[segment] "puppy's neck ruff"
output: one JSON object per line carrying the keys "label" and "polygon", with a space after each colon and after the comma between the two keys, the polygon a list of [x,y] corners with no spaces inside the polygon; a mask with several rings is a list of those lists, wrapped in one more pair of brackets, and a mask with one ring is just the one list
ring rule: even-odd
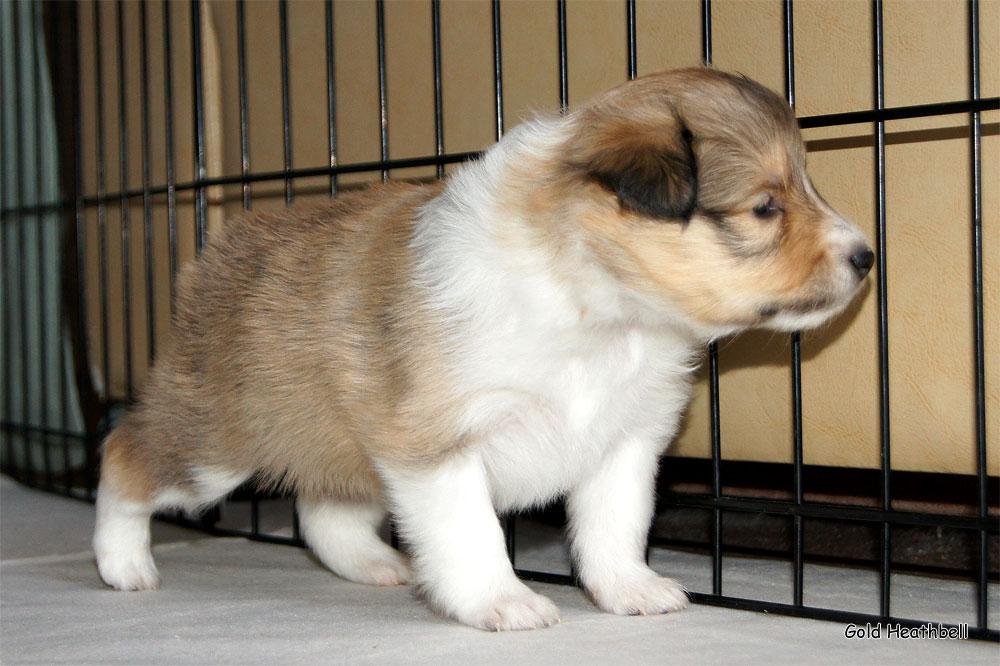
{"label": "puppy's neck ruff", "polygon": [[[484,439],[480,450],[493,493],[493,503],[501,510],[542,504],[563,493],[591,470],[625,434],[638,437],[655,448],[666,446],[676,424],[663,419],[663,406],[686,403],[691,371],[696,366],[702,338],[664,304],[653,304],[621,282],[594,257],[574,219],[573,198],[551,174],[573,118],[533,120],[510,134],[478,161],[465,166],[452,177],[442,194],[424,206],[417,220],[413,243],[417,282],[435,319],[449,332],[446,353],[441,353],[456,384],[464,387],[459,418],[462,431]],[[532,459],[530,468],[518,461]]]}
{"label": "puppy's neck ruff", "polygon": [[424,206],[417,219],[413,242],[417,282],[423,286],[432,309],[464,314],[463,318],[497,325],[512,305],[540,325],[566,329],[647,328],[670,332],[672,343],[694,349],[715,338],[734,332],[732,328],[707,327],[690,319],[671,303],[642,294],[621,282],[598,261],[574,217],[581,214],[575,190],[560,179],[560,160],[577,120],[574,115],[536,118],[515,128],[478,160],[464,165],[448,179],[444,192]]}

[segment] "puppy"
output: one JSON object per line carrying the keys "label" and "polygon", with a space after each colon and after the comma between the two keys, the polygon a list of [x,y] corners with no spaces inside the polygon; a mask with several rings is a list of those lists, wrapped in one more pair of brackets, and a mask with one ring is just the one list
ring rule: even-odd
{"label": "puppy", "polygon": [[[655,573],[643,562],[658,460],[673,436],[690,394],[691,375],[706,342],[753,327],[792,331],[819,325],[845,307],[872,266],[873,254],[862,235],[819,197],[805,171],[805,151],[793,112],[779,96],[751,80],[701,67],[648,76],[616,88],[568,115],[526,122],[442,184],[387,184],[323,204],[249,215],[227,223],[181,276],[171,342],[156,364],[140,401],[106,439],[93,544],[102,580],[121,590],[154,589],[160,581],[150,550],[149,515],[162,508],[205,508],[248,479],[296,493],[302,535],[324,565],[347,579],[381,586],[417,581],[434,607],[468,625],[489,630],[529,629],[558,623],[558,609],[514,576],[497,514],[566,498],[571,549],[582,584],[600,609],[625,615],[676,611],[688,603],[681,585]],[[389,509],[412,553],[412,563],[378,538],[375,531]]]}

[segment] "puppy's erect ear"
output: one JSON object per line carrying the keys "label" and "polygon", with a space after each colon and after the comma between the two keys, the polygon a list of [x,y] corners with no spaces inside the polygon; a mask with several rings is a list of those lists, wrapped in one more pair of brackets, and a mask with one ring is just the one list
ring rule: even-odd
{"label": "puppy's erect ear", "polygon": [[676,116],[652,127],[647,122],[639,122],[625,116],[592,113],[575,137],[574,154],[571,159],[575,166],[583,169],[587,176],[615,193],[622,208],[643,215],[659,218],[689,220],[697,202],[697,167],[692,145],[692,135]]}

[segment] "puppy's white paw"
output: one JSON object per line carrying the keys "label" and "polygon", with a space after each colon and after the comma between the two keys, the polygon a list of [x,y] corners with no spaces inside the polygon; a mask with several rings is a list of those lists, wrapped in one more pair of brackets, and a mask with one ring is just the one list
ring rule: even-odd
{"label": "puppy's white paw", "polygon": [[459,620],[465,624],[488,631],[504,631],[536,629],[553,625],[560,621],[558,609],[552,601],[525,588],[525,592],[514,595],[503,596],[490,602],[473,612],[457,614]]}
{"label": "puppy's white paw", "polygon": [[689,602],[683,587],[675,580],[657,575],[651,569],[642,574],[626,577],[619,577],[613,584],[606,586],[592,586],[589,590],[596,604],[604,611],[622,615],[646,615],[667,613],[685,608]]}
{"label": "puppy's white paw", "polygon": [[152,556],[149,552],[142,552],[124,553],[112,551],[97,555],[97,562],[100,575],[104,582],[110,586],[122,591],[153,590],[158,588],[160,584],[160,578]]}
{"label": "puppy's white paw", "polygon": [[407,585],[412,579],[412,575],[408,560],[405,556],[386,545],[385,550],[381,549],[377,552],[350,562],[342,562],[338,563],[340,570],[336,572],[349,580],[364,584],[383,586]]}

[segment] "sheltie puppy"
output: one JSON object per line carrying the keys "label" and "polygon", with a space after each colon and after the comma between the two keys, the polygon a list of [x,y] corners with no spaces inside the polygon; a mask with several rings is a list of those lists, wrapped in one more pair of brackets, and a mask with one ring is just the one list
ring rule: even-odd
{"label": "sheltie puppy", "polygon": [[[618,614],[654,614],[682,609],[688,601],[681,585],[652,571],[644,561],[658,461],[673,437],[690,394],[691,375],[707,342],[754,327],[791,331],[817,326],[845,308],[874,263],[864,236],[821,199],[805,171],[806,153],[793,112],[780,96],[748,79],[701,67],[647,76],[619,86],[567,115],[527,121],[441,183],[380,185],[324,203],[244,216],[226,223],[180,276],[171,340],[155,365],[141,398],[105,441],[94,542],[100,576],[120,590],[156,589],[160,579],[150,551],[150,515],[159,509],[204,509],[247,480],[295,493],[303,538],[328,569],[349,580],[381,586],[417,582],[433,607],[465,624],[488,630],[531,629],[559,622],[557,606],[518,581],[507,556],[498,514],[566,499],[570,546],[580,581],[599,608]],[[376,530],[390,511],[412,559],[380,540]]]}

